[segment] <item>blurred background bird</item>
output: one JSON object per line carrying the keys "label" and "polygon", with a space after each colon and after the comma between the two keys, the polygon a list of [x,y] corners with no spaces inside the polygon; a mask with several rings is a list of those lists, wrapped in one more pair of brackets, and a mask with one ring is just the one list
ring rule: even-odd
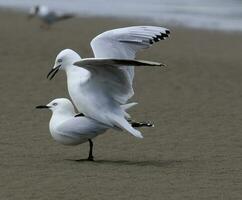
{"label": "blurred background bird", "polygon": [[38,5],[31,7],[31,8],[29,12],[29,19],[35,17],[39,18],[42,22],[41,26],[40,27],[44,29],[49,29],[51,25],[52,25],[57,22],[64,20],[69,19],[74,17],[74,14],[66,13],[64,13],[56,12],[50,9],[46,6],[42,5]]}

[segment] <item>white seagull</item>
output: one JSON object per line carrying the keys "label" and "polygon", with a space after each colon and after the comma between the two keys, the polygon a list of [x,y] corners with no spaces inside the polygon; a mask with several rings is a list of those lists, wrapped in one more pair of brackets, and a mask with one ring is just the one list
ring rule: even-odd
{"label": "white seagull", "polygon": [[39,18],[43,23],[43,28],[49,28],[50,26],[51,25],[56,22],[67,19],[74,17],[74,15],[72,14],[67,14],[56,12],[52,10],[51,10],[46,6],[42,5],[38,5],[33,7],[32,7],[29,12],[29,18],[31,18],[35,16]]}
{"label": "white seagull", "polygon": [[163,64],[147,61],[135,60],[135,56],[138,51],[149,47],[155,42],[166,39],[170,32],[168,29],[160,27],[150,26],[134,26],[107,31],[99,35],[92,40],[91,45],[95,58],[87,58],[83,59],[74,51],[70,49],[66,49],[62,51],[57,55],[54,66],[48,74],[47,77],[53,78],[60,69],[66,71],[68,90],[71,98],[79,112],[106,125],[113,127],[118,127],[127,131],[137,137],[141,138],[143,137],[141,133],[130,125],[127,120],[128,115],[122,107],[133,95],[134,93],[132,86],[134,75],[134,66],[164,66]]}
{"label": "white seagull", "polygon": [[[92,161],[94,160],[93,153],[93,144],[92,139],[97,136],[104,133],[110,127],[97,121],[83,115],[79,115],[75,112],[74,107],[70,100],[63,98],[58,98],[45,105],[35,106],[39,109],[44,109],[44,108],[52,110],[52,116],[49,123],[49,129],[52,137],[59,143],[66,145],[76,145],[84,143],[88,141],[90,146],[89,155],[87,160]],[[139,127],[145,126],[149,127],[153,124],[146,123],[132,122],[132,126]],[[131,103],[123,106],[124,110],[130,108],[137,103]]]}

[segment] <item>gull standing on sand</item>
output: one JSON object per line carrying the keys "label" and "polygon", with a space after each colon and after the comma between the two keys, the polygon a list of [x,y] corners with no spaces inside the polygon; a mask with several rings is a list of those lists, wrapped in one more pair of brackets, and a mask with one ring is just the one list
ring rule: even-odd
{"label": "gull standing on sand", "polygon": [[167,38],[170,32],[168,29],[160,27],[150,26],[134,26],[132,27],[120,28],[104,32],[93,39],[91,45],[95,58],[91,58],[81,59],[80,55],[70,49],[66,49],[62,51],[57,55],[54,66],[47,76],[52,79],[60,69],[65,71],[67,76],[67,81],[68,91],[72,100],[79,112],[108,126],[120,128],[127,131],[136,137],[143,138],[142,133],[132,127],[127,120],[128,115],[122,107],[133,95],[134,93],[132,86],[134,75],[134,66],[164,66],[163,64],[147,61],[135,60],[135,56],[138,51],[149,47],[154,43]]}
{"label": "gull standing on sand", "polygon": [[[94,160],[93,153],[93,144],[92,139],[97,136],[104,133],[110,127],[97,121],[83,115],[79,115],[75,112],[74,107],[70,100],[63,98],[58,98],[45,105],[36,106],[37,109],[50,109],[52,112],[52,116],[50,120],[49,125],[50,132],[53,138],[58,142],[65,145],[76,145],[84,143],[88,141],[90,146],[88,159],[86,160],[92,161]],[[138,127],[144,126],[149,127],[153,124],[145,123],[133,122],[132,125]],[[126,110],[137,104],[135,103],[131,103],[123,106],[123,107]]]}
{"label": "gull standing on sand", "polygon": [[29,18],[31,18],[35,16],[39,18],[43,23],[42,28],[46,28],[46,29],[50,27],[53,23],[63,20],[68,19],[74,17],[74,15],[72,14],[68,14],[58,13],[51,10],[46,6],[42,5],[38,5],[31,8],[29,14]]}

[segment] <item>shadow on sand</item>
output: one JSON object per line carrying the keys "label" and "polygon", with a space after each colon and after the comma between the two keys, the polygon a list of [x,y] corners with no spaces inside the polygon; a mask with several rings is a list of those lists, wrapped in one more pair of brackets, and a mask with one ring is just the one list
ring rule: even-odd
{"label": "shadow on sand", "polygon": [[96,164],[113,165],[113,166],[117,165],[122,166],[144,166],[161,167],[165,167],[173,165],[180,165],[184,163],[185,162],[191,162],[191,160],[158,160],[140,161],[122,160],[102,160],[88,161],[87,159],[83,159],[77,160],[66,159],[66,160],[79,163],[81,162],[82,163],[87,162],[85,163]]}

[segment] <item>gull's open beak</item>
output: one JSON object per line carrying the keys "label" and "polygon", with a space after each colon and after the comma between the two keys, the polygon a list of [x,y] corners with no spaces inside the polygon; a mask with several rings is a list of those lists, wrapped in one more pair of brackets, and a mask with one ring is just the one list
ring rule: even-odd
{"label": "gull's open beak", "polygon": [[[51,69],[50,72],[48,73],[47,78],[49,78],[50,80],[55,77],[54,77],[56,74],[58,72],[61,66],[61,65],[58,65],[58,66]],[[52,76],[49,78],[50,75]],[[52,74],[52,75],[51,74]]]}
{"label": "gull's open beak", "polygon": [[44,105],[40,105],[35,107],[37,108],[35,109],[49,109],[51,107]]}

